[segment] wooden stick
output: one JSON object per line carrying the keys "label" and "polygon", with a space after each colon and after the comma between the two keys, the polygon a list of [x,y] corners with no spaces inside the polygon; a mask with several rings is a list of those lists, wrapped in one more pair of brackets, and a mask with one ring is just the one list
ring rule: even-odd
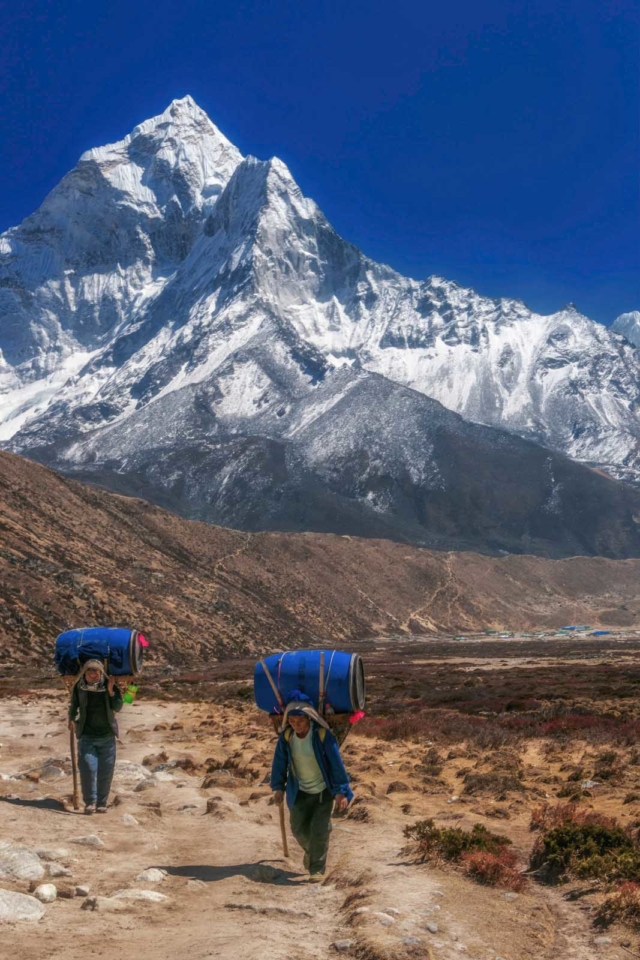
{"label": "wooden stick", "polygon": [[278,805],[281,834],[283,848],[283,852],[286,859],[289,857],[288,845],[287,840],[285,822],[285,813],[284,809],[285,799]]}
{"label": "wooden stick", "polygon": [[78,777],[78,771],[75,730],[73,724],[70,725],[70,749],[72,766],[73,782],[73,802],[74,810],[79,810],[80,804],[79,800]]}

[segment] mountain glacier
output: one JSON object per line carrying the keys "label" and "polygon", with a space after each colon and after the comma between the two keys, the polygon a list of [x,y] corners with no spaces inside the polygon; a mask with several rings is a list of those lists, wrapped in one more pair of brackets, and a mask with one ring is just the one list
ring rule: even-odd
{"label": "mountain glacier", "polygon": [[[537,316],[516,300],[491,300],[436,276],[419,283],[367,258],[335,232],[313,201],[305,198],[282,161],[244,158],[188,96],[117,143],[87,152],[32,216],[0,238],[0,437],[11,449],[131,492],[137,490],[199,517],[258,529],[260,509],[277,526],[312,524],[310,517],[334,509],[336,530],[348,513],[355,527],[415,539],[415,527],[468,544],[504,543],[507,549],[541,548],[546,536],[519,519],[512,528],[466,536],[462,516],[441,507],[439,525],[412,501],[417,491],[431,502],[457,483],[443,461],[442,437],[473,448],[508,483],[497,461],[501,455],[538,464],[541,478],[534,497],[543,517],[566,515],[573,485],[601,488],[590,494],[594,510],[604,497],[613,511],[625,510],[631,539],[622,550],[629,556],[636,533],[634,491],[612,494],[615,484],[604,478],[587,482],[583,467],[564,468],[562,454],[634,483],[640,476],[640,353],[627,338],[585,318],[572,305],[551,316]],[[579,542],[578,518],[565,529],[566,541]],[[574,552],[598,551],[596,533]],[[291,520],[293,493],[301,498],[298,521]],[[532,455],[529,440],[548,448]],[[564,488],[549,477],[565,474]]]}

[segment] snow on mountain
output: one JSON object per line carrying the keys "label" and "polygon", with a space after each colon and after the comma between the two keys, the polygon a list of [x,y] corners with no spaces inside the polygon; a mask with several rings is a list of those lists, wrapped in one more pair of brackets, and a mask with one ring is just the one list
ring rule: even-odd
{"label": "snow on mountain", "polygon": [[[640,477],[640,353],[628,340],[581,315],[572,305],[547,318],[533,313],[520,301],[487,299],[438,277],[419,283],[367,258],[334,231],[314,202],[304,197],[284,163],[243,158],[190,98],[184,98],[116,144],[87,152],[32,216],[0,239],[0,439],[11,440],[11,447],[68,471],[110,472],[110,483],[154,485],[156,500],[168,496],[175,508],[181,483],[193,514],[242,525],[263,500],[284,525],[293,500],[276,493],[279,469],[307,484],[307,514],[316,516],[323,498],[354,490],[350,516],[381,529],[415,529],[417,514],[400,521],[406,489],[435,492],[444,474],[427,421],[443,422],[439,403],[477,423],[500,427],[631,481]],[[423,395],[415,424],[403,421],[404,397]],[[375,396],[391,388],[389,414],[378,421]],[[505,434],[491,431],[481,447],[487,460],[489,445],[505,448]],[[217,465],[190,486],[186,478],[213,457]],[[379,472],[393,479],[394,494],[383,493]],[[253,489],[253,503],[242,504],[237,491]],[[454,416],[445,432],[461,436]],[[370,408],[369,425],[360,400],[365,394]],[[231,459],[227,470],[219,461],[225,450]]]}
{"label": "snow on mountain", "polygon": [[159,293],[188,252],[205,218],[242,157],[190,97],[174,101],[164,113],[136,127],[123,141],[83,153],[76,167],[55,187],[38,210],[19,225],[0,236],[0,391],[5,438],[17,430],[28,416],[42,411],[71,373],[78,374],[83,362],[109,341],[123,324],[131,323]]}
{"label": "snow on mountain", "polygon": [[636,346],[640,346],[640,311],[632,311],[619,315],[612,325],[611,329],[624,337]]}

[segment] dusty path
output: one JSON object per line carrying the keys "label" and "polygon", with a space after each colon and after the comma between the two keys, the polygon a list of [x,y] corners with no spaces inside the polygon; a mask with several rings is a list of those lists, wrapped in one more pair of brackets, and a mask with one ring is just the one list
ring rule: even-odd
{"label": "dusty path", "polygon": [[[630,956],[614,936],[610,944],[598,944],[581,908],[533,885],[521,895],[480,887],[456,873],[410,864],[403,853],[402,826],[425,815],[469,823],[442,798],[412,788],[387,794],[388,784],[404,776],[401,769],[424,752],[419,746],[383,745],[353,737],[345,749],[368,820],[335,820],[328,881],[322,886],[308,885],[294,842],[290,861],[282,860],[277,821],[268,788],[261,784],[273,747],[273,736],[253,709],[145,701],[124,711],[115,804],[105,816],[86,817],[60,809],[54,800],[70,793],[70,779],[0,779],[0,838],[57,850],[56,860],[71,871],[72,877],[52,881],[60,885],[91,884],[90,896],[110,898],[120,890],[137,889],[160,892],[169,899],[160,902],[120,901],[119,912],[107,912],[115,901],[98,901],[98,910],[87,909],[84,898],[56,899],[40,922],[0,926],[1,954],[16,960],[75,960],[120,954],[164,960],[217,958],[322,960],[339,954],[334,944],[348,943],[341,955],[364,960],[400,958],[503,960],[621,960]],[[61,700],[24,698],[0,701],[0,774],[11,777],[69,753]],[[167,871],[160,884],[135,880],[150,866]],[[95,849],[73,842],[89,834],[97,835],[105,845]],[[0,880],[0,887],[27,891],[28,882]],[[203,782],[204,760],[209,768],[226,763]]]}

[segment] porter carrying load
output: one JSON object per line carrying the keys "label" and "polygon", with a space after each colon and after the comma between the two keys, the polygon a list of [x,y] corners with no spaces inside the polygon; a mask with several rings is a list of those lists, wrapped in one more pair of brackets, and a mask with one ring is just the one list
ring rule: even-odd
{"label": "porter carrying load", "polygon": [[[115,714],[121,710],[124,703],[132,703],[138,687],[131,681],[141,668],[148,641],[136,630],[105,627],[94,627],[65,631],[56,638],[54,661],[57,669],[71,694],[68,712],[73,779],[73,806],[79,810],[78,757],[79,752],[79,769],[86,814],[106,813],[109,793],[116,759],[116,743],[118,728]],[[130,682],[124,697],[116,682],[116,676],[123,688]]]}

